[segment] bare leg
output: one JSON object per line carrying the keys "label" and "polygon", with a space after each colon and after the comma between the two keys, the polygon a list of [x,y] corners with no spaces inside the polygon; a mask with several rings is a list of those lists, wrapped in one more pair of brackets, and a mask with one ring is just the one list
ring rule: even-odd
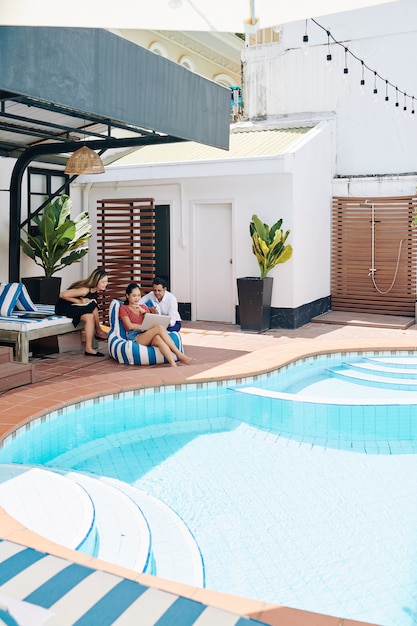
{"label": "bare leg", "polygon": [[152,340],[151,346],[158,347],[163,356],[164,356],[172,367],[177,367],[173,354],[169,347],[159,335],[155,335],[155,336]]}
{"label": "bare leg", "polygon": [[86,313],[81,316],[81,318],[84,322],[85,344],[85,351],[95,355],[96,351],[92,344],[95,332],[95,324],[94,317],[92,313]]}
{"label": "bare leg", "polygon": [[107,339],[107,334],[101,327],[99,319],[98,310],[97,308],[93,310],[93,314],[95,329],[95,333],[97,337],[103,339]]}
{"label": "bare leg", "polygon": [[187,364],[191,363],[194,359],[185,355],[179,350],[170,336],[166,329],[161,326],[158,326],[158,333],[166,344],[167,344],[170,349],[178,358],[180,362]]}
{"label": "bare leg", "polygon": [[[161,326],[157,326],[138,335],[136,339],[136,342],[142,345],[151,345],[159,347],[162,353],[167,359],[171,365],[175,366],[175,360],[173,360],[172,353],[183,363],[188,364],[194,360],[192,358],[185,355],[178,349],[166,330]],[[168,352],[165,351],[167,347]]]}

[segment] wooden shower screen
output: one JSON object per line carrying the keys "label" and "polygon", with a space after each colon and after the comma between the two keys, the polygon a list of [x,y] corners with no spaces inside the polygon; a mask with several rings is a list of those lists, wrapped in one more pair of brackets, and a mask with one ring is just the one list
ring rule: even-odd
{"label": "wooden shower screen", "polygon": [[[337,311],[415,316],[416,286],[416,246],[417,228],[412,224],[417,205],[417,195],[407,197],[387,197],[369,198],[333,197],[331,297],[331,309]],[[374,249],[374,283],[372,279],[372,253]],[[372,202],[374,206],[374,222],[372,218]],[[374,235],[372,235],[372,223],[374,223]]]}
{"label": "wooden shower screen", "polygon": [[154,200],[149,198],[131,199],[105,199],[97,202],[97,265],[105,269],[109,277],[109,285],[100,302],[101,320],[107,323],[107,314],[110,302],[114,298],[123,299],[127,285],[132,282],[136,282],[144,289],[151,289],[156,267],[155,254],[155,213]]}

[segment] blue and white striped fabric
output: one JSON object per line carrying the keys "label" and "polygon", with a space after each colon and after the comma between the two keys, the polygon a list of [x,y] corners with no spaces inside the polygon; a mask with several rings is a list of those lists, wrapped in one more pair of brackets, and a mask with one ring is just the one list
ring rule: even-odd
{"label": "blue and white striped fabric", "polygon": [[15,309],[9,316],[4,316],[0,315],[0,330],[25,332],[37,328],[44,328],[66,324],[72,324],[72,319],[64,316],[59,316],[55,314],[55,309],[53,305],[40,305],[36,305],[36,311],[42,314],[42,318],[24,318],[26,311],[19,311]]}
{"label": "blue and white striped fabric", "polygon": [[[46,622],[47,626],[112,626],[138,626],[246,626],[265,625],[261,622],[208,606],[198,602],[101,571],[95,570],[79,564],[8,541],[0,540],[0,592],[3,605],[5,596],[15,601],[29,603],[25,608],[30,611],[30,605],[34,605],[34,614],[41,606],[49,612],[50,617]],[[13,618],[13,601],[7,608]],[[32,623],[41,623],[34,619]]]}
{"label": "blue and white striped fabric", "polygon": [[21,293],[23,285],[20,283],[9,283],[5,284],[0,284],[0,316],[9,316],[15,308],[17,301]]}
{"label": "blue and white striped fabric", "polygon": [[0,315],[6,317],[11,315],[15,309],[20,311],[35,312],[38,310],[37,306],[33,303],[27,291],[26,286],[22,283],[11,283],[1,284],[0,282]]}
{"label": "blue and white striped fabric", "polygon": [[[162,354],[159,349],[149,346],[143,346],[134,341],[130,341],[126,339],[126,332],[119,318],[120,301],[116,300],[112,300],[109,310],[110,324],[110,329],[108,337],[109,354],[120,363],[135,365],[149,365],[167,363],[167,361]],[[183,348],[180,334],[173,331],[170,335],[178,349],[183,353]]]}
{"label": "blue and white striped fabric", "polygon": [[35,312],[38,310],[36,305],[32,301],[25,285],[21,283],[21,290],[17,300],[15,308],[19,310],[31,312]]}

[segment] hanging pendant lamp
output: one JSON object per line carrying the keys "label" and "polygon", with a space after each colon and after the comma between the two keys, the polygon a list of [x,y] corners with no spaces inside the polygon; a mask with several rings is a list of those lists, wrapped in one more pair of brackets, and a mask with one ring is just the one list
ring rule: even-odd
{"label": "hanging pendant lamp", "polygon": [[102,161],[99,155],[89,147],[83,146],[74,152],[68,160],[66,165],[65,172],[67,174],[95,174],[104,173],[105,169]]}

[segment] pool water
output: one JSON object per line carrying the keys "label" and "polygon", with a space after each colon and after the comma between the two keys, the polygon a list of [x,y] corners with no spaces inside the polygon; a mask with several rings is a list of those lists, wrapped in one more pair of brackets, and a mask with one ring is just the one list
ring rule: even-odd
{"label": "pool water", "polygon": [[[42,463],[48,466],[86,471],[118,479],[141,488],[169,505],[186,523],[198,543],[204,561],[206,588],[313,611],[390,626],[409,626],[417,623],[417,492],[417,457],[414,446],[415,395],[395,388],[393,397],[385,390],[377,410],[363,398],[363,383],[349,383],[348,408],[337,392],[329,407],[334,377],[322,385],[330,357],[335,367],[340,366],[341,355],[305,361],[277,374],[234,383],[166,388],[156,393],[149,390],[86,403],[51,414],[49,420],[38,420],[6,442],[0,452],[0,462]],[[290,389],[296,390],[297,405],[303,413],[292,413],[296,435],[289,434],[290,418],[284,415]],[[323,412],[325,423],[334,428],[337,421],[344,436],[317,434]],[[354,410],[361,408],[360,422]],[[390,445],[382,438],[388,432]],[[314,419],[307,419],[313,407]],[[319,401],[327,398],[324,408]],[[311,437],[313,423],[316,437]],[[405,418],[408,427],[400,426]]]}

